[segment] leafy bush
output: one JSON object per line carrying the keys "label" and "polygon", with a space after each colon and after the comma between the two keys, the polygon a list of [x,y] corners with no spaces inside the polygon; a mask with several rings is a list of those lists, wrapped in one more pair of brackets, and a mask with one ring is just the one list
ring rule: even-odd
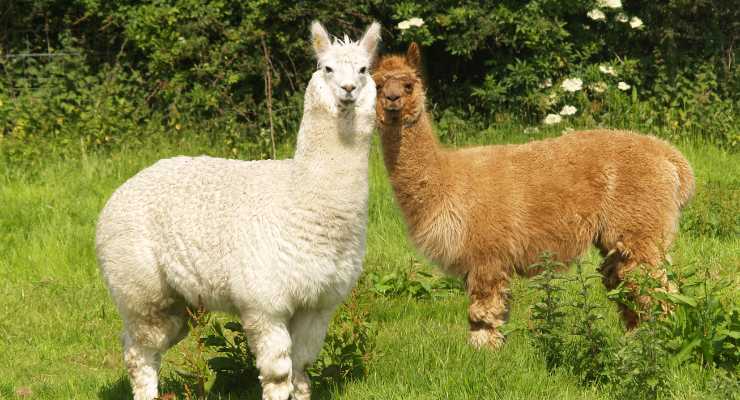
{"label": "leafy bush", "polygon": [[[138,85],[142,81],[136,71],[123,71],[120,66],[103,66],[100,71],[94,72],[78,57],[51,57],[48,62],[41,62],[33,57],[0,60],[0,66],[6,66],[6,73],[13,85],[10,91],[0,90],[0,156],[14,163],[34,162],[41,158],[56,155],[77,157],[89,147],[106,148],[125,139],[132,143],[141,138],[141,127],[147,125],[148,108],[144,100],[144,93]],[[71,51],[78,49],[70,39],[68,47]]]}

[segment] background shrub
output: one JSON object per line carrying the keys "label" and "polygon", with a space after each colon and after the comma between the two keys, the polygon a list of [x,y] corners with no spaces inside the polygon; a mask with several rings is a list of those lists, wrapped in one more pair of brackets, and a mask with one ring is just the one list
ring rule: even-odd
{"label": "background shrub", "polygon": [[[538,124],[547,113],[558,113],[566,104],[576,107],[573,124],[645,127],[671,138],[698,137],[734,148],[740,137],[736,113],[740,96],[740,71],[736,66],[740,12],[731,1],[671,0],[666,2],[624,1],[619,9],[591,0],[547,0],[488,2],[444,0],[388,2],[365,0],[349,3],[331,0],[318,7],[311,2],[208,0],[115,0],[17,0],[0,6],[0,86],[0,147],[4,158],[27,162],[51,151],[63,155],[90,148],[103,149],[152,136],[204,135],[236,156],[271,157],[271,136],[265,102],[269,90],[274,98],[274,133],[277,143],[291,143],[301,112],[301,94],[315,64],[307,40],[310,20],[321,19],[333,33],[357,36],[372,19],[382,23],[385,50],[400,51],[413,39],[423,44],[431,99],[437,112],[480,116],[489,122],[515,119]],[[560,86],[566,78],[581,78],[583,89],[573,93],[564,92]],[[603,19],[588,17],[595,8],[603,14]],[[421,18],[421,24],[399,24],[412,18]],[[617,82],[628,84],[632,90],[618,90]],[[608,67],[614,73],[604,74],[598,67]],[[637,17],[643,25],[630,24]]]}

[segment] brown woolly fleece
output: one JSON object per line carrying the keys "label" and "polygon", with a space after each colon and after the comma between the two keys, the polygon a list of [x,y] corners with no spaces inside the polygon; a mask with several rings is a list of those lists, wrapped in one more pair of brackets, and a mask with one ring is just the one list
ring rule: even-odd
{"label": "brown woolly fleece", "polygon": [[[516,145],[494,145],[453,150],[440,147],[425,108],[425,90],[419,73],[420,57],[418,46],[412,43],[405,56],[385,56],[378,63],[373,76],[378,88],[376,107],[386,167],[399,206],[403,213],[412,239],[421,251],[447,271],[465,277],[471,302],[469,309],[470,341],[474,347],[499,347],[504,339],[497,328],[506,320],[509,281],[512,274],[532,275],[527,266],[537,262],[542,252],[552,252],[556,260],[566,262],[584,254],[593,243],[605,257],[600,269],[607,288],[613,289],[625,278],[625,274],[639,265],[666,285],[665,273],[660,266],[676,233],[680,210],[694,194],[694,178],[690,165],[680,152],[666,142],[656,138],[626,131],[596,130],[573,132],[560,137]],[[623,316],[628,327],[636,326],[639,316],[621,305]]]}

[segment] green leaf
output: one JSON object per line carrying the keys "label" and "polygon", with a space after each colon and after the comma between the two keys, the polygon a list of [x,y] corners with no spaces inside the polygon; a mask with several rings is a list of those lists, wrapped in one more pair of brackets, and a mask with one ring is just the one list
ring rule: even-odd
{"label": "green leaf", "polygon": [[241,323],[234,321],[230,321],[224,324],[224,328],[225,328],[233,332],[243,332],[243,328],[241,324]]}
{"label": "green leaf", "polygon": [[673,364],[678,365],[682,363],[689,358],[694,349],[701,343],[701,339],[696,339],[684,345],[681,349],[677,354],[673,356],[671,360]]}
{"label": "green leaf", "polygon": [[737,340],[740,340],[740,331],[735,331],[724,329],[719,329],[717,332],[718,334],[725,335]]}
{"label": "green leaf", "polygon": [[226,341],[224,337],[222,336],[209,335],[209,336],[202,338],[201,339],[201,343],[209,347],[219,347],[224,346],[226,345]]}
{"label": "green leaf", "polygon": [[692,307],[696,307],[698,303],[696,299],[692,297],[683,294],[666,292],[658,292],[665,296],[668,300],[675,304],[682,304],[687,305]]}
{"label": "green leaf", "polygon": [[234,370],[238,368],[237,364],[233,358],[219,356],[209,359],[208,362],[209,367],[215,371],[221,371]]}

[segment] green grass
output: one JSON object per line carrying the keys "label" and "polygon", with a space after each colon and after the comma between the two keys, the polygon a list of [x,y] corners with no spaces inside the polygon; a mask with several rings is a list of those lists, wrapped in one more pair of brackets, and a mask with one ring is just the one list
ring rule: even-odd
{"label": "green grass", "polygon": [[[33,171],[23,171],[0,165],[0,399],[19,398],[19,390],[30,389],[33,399],[121,399],[130,397],[126,376],[122,364],[119,337],[121,322],[101,279],[94,256],[93,235],[98,213],[113,190],[136,172],[160,158],[178,154],[200,154],[210,152],[204,144],[184,142],[121,150],[109,155],[81,155],[67,161],[47,161]],[[414,300],[403,298],[377,298],[370,305],[370,317],[378,326],[377,351],[365,378],[348,383],[323,397],[354,399],[608,399],[614,396],[605,389],[579,386],[576,377],[564,371],[549,372],[525,330],[515,331],[500,351],[473,351],[466,343],[467,320],[465,295],[458,294],[438,300]],[[740,249],[740,156],[709,146],[686,143],[679,146],[694,166],[698,182],[698,195],[682,218],[682,229],[672,253],[676,269],[707,268],[713,277],[728,277],[739,283]],[[372,151],[370,219],[366,271],[386,272],[407,269],[414,258],[422,262],[428,271],[436,271],[419,256],[407,240],[404,225],[395,207],[377,146]],[[669,399],[712,399],[708,385],[712,372],[693,367],[671,370]],[[513,299],[510,325],[524,328],[528,321],[528,308],[535,300],[527,281],[519,278],[513,282]],[[171,350],[164,359],[162,377],[168,387],[185,353],[194,347],[192,337]],[[529,138],[512,130],[490,130],[475,143],[520,142]],[[615,306],[607,302],[600,287],[598,301],[606,305],[609,330],[622,334]],[[738,290],[727,292],[725,301],[740,302]],[[598,258],[592,253],[588,258],[591,270]],[[258,398],[259,390],[251,387],[249,398]]]}

